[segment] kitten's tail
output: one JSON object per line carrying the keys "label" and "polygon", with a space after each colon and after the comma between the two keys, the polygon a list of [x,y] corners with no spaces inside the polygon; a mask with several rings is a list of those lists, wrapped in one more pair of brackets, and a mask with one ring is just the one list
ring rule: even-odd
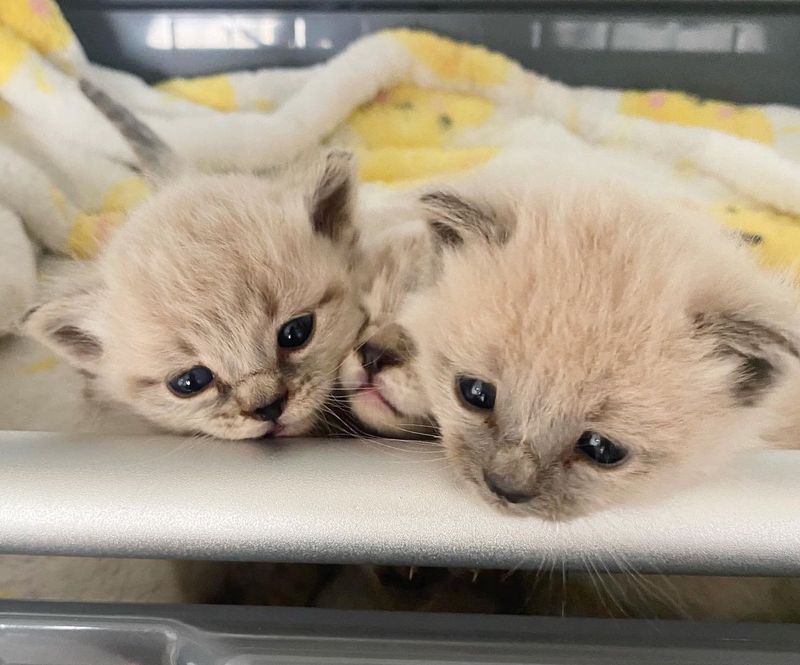
{"label": "kitten's tail", "polygon": [[127,108],[112,98],[104,91],[86,79],[81,77],[79,84],[81,91],[109,121],[113,124],[126,140],[137,157],[139,167],[148,178],[154,180],[163,180],[175,175],[181,168],[179,159],[170,147],[151,129],[141,121]]}

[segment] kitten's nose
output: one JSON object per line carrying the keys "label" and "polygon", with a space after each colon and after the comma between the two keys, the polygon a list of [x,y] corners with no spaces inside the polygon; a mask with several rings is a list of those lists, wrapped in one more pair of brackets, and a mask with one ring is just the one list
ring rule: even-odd
{"label": "kitten's nose", "polygon": [[269,403],[255,409],[251,412],[251,416],[259,420],[276,422],[281,415],[285,406],[287,396],[286,392]]}
{"label": "kitten's nose", "polygon": [[401,360],[396,354],[385,348],[369,342],[359,347],[358,351],[363,368],[367,370],[371,375],[380,372],[384,367],[395,366],[401,364]]}
{"label": "kitten's nose", "polygon": [[484,472],[484,480],[491,491],[498,496],[513,504],[518,504],[527,502],[534,498],[534,495],[526,488],[515,487],[511,479],[489,472]]}

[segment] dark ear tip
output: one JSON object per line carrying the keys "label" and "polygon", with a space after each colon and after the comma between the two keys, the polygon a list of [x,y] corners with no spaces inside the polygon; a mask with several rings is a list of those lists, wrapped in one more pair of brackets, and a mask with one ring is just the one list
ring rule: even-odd
{"label": "dark ear tip", "polygon": [[338,165],[352,167],[356,160],[355,154],[350,150],[342,148],[331,148],[326,154],[326,161],[329,163],[333,162]]}
{"label": "dark ear tip", "polygon": [[348,182],[355,180],[356,170],[356,158],[354,153],[350,150],[339,148],[333,148],[324,154],[323,163],[323,173],[321,183],[321,187],[335,187]]}
{"label": "dark ear tip", "polygon": [[732,389],[737,402],[742,406],[752,406],[758,403],[762,395],[768,391],[776,382],[782,372],[782,365],[777,355],[783,353],[798,358],[798,349],[794,340],[785,332],[767,322],[749,318],[739,314],[722,311],[696,313],[691,316],[695,330],[701,335],[710,337],[713,343],[714,355],[735,360],[738,366],[732,382]]}
{"label": "dark ear tip", "polygon": [[354,158],[354,152],[348,148],[340,147],[331,147],[328,151],[328,156],[335,157],[348,160]]}
{"label": "dark ear tip", "polygon": [[19,320],[19,326],[21,327],[25,326],[28,322],[31,316],[33,315],[40,309],[41,305],[37,305],[30,308],[23,314]]}
{"label": "dark ear tip", "polygon": [[326,153],[321,168],[321,173],[314,193],[311,219],[313,229],[333,240],[340,240],[346,236],[351,239],[353,233],[343,234],[343,230],[347,227],[352,228],[352,211],[356,186],[355,157],[351,151],[334,147]]}
{"label": "dark ear tip", "polygon": [[426,192],[420,196],[420,202],[426,205],[436,206],[441,204],[442,202],[446,202],[452,200],[457,199],[456,195],[440,190]]}
{"label": "dark ear tip", "polygon": [[428,226],[434,234],[441,246],[453,247],[457,247],[463,244],[463,239],[459,233],[450,225],[434,219],[428,221]]}

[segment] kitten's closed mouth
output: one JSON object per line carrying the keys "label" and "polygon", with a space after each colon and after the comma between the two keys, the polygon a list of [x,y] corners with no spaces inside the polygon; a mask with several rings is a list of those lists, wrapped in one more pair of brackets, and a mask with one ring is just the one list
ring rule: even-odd
{"label": "kitten's closed mouth", "polygon": [[276,424],[272,429],[264,434],[259,438],[265,439],[274,438],[280,436],[281,434],[286,428],[284,425]]}
{"label": "kitten's closed mouth", "polygon": [[377,402],[390,411],[397,417],[402,417],[403,415],[382,393],[380,386],[370,383],[364,383],[356,391],[358,396],[361,396],[374,402]]}

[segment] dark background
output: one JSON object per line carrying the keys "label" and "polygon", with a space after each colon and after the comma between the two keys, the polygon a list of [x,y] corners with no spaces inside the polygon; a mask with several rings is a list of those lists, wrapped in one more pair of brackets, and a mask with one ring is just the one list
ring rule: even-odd
{"label": "dark background", "polygon": [[[362,34],[393,26],[429,28],[447,36],[478,43],[505,53],[529,68],[570,84],[638,88],[682,89],[706,97],[745,102],[778,102],[800,105],[800,3],[761,1],[643,1],[565,0],[561,2],[444,0],[423,2],[387,0],[356,1],[300,0],[61,0],[61,6],[93,62],[136,72],[149,80],[269,66],[309,65],[326,59]],[[157,21],[162,34],[177,25],[184,35],[190,22],[230,22],[229,30],[248,40],[249,27],[264,19],[273,22],[274,34],[264,41],[256,35],[246,47],[219,46],[219,36],[197,48],[199,36],[179,45],[154,47],[148,37]],[[305,36],[294,34],[299,18]]]}

